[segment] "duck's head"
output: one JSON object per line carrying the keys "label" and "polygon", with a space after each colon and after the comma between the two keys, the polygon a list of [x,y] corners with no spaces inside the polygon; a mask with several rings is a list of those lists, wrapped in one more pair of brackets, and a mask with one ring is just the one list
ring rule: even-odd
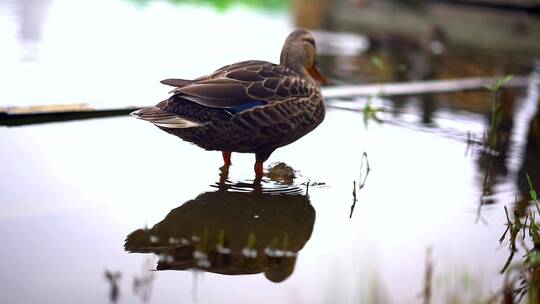
{"label": "duck's head", "polygon": [[328,80],[320,72],[317,56],[315,40],[311,33],[304,29],[298,29],[289,34],[282,49],[280,60],[280,64],[289,68],[304,76],[309,77],[323,84],[328,83]]}

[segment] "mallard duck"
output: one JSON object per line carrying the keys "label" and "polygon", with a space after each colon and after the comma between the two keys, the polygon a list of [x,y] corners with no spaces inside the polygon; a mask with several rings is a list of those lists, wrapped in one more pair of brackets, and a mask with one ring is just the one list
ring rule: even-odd
{"label": "mallard duck", "polygon": [[319,83],[326,83],[326,78],[320,73],[316,53],[315,39],[307,30],[297,29],[288,36],[282,48],[279,65],[264,61],[254,60],[240,62],[222,67],[211,74],[193,80],[175,79],[167,79],[160,82],[175,87],[171,97],[154,106],[141,109],[132,113],[135,117],[152,123],[161,129],[207,150],[223,151],[224,167],[228,168],[231,164],[231,152],[256,153],[256,162],[254,167],[257,179],[263,176],[263,162],[267,160],[273,151],[297,140],[314,129],[323,121],[325,114],[325,106]]}

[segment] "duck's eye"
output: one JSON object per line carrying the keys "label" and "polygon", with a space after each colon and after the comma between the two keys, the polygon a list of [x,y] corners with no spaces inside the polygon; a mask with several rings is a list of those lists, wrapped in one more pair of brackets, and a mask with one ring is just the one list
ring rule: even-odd
{"label": "duck's eye", "polygon": [[315,49],[315,42],[313,38],[311,37],[305,37],[304,40],[305,41],[312,45]]}

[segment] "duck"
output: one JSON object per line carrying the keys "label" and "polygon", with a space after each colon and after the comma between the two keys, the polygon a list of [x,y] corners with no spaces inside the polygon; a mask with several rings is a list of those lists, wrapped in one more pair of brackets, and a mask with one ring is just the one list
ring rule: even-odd
{"label": "duck", "polygon": [[325,105],[320,86],[327,83],[327,79],[320,71],[315,40],[312,34],[304,29],[297,29],[288,35],[282,48],[279,64],[258,60],[248,60],[224,66],[210,74],[191,80],[173,78],[162,80],[162,84],[174,87],[170,97],[154,106],[140,109],[130,114],[137,118],[151,123],[166,132],[207,150],[214,151],[221,151],[224,163],[223,167],[228,171],[231,161],[232,152],[255,154],[254,172],[257,179],[263,178],[263,164],[276,149],[292,143],[312,131],[325,119]]}

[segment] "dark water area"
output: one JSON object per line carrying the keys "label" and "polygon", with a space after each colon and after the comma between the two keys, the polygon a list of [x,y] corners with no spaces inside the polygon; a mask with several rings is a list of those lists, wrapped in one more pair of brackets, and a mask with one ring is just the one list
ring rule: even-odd
{"label": "dark water area", "polygon": [[[326,120],[307,136],[274,152],[265,165],[266,176],[260,181],[254,180],[253,155],[233,153],[230,171],[221,171],[222,160],[219,152],[206,152],[127,115],[115,117],[0,128],[0,235],[5,239],[0,249],[0,303],[418,303],[425,297],[426,269],[431,268],[431,303],[468,303],[484,301],[501,290],[506,276],[499,274],[510,253],[508,241],[499,242],[507,223],[504,206],[522,216],[531,208],[531,190],[526,173],[535,189],[540,189],[540,131],[538,69],[531,54],[459,48],[436,27],[415,39],[375,34],[363,35],[361,30],[338,31],[339,23],[329,22],[313,31],[319,47],[321,68],[335,85],[341,85],[451,79],[482,76],[533,75],[528,86],[501,90],[499,112],[493,110],[494,93],[486,89],[440,94],[327,98]],[[253,4],[186,3],[181,1],[91,1],[35,0],[0,2],[0,107],[84,103],[107,107],[152,105],[166,98],[169,89],[158,83],[168,77],[196,78],[229,63],[247,59],[259,59],[277,62],[284,38],[294,27],[305,26],[296,1],[291,7],[278,1],[261,7]],[[519,266],[524,250],[520,250],[511,262]],[[486,144],[489,136],[496,138],[493,145]]]}

